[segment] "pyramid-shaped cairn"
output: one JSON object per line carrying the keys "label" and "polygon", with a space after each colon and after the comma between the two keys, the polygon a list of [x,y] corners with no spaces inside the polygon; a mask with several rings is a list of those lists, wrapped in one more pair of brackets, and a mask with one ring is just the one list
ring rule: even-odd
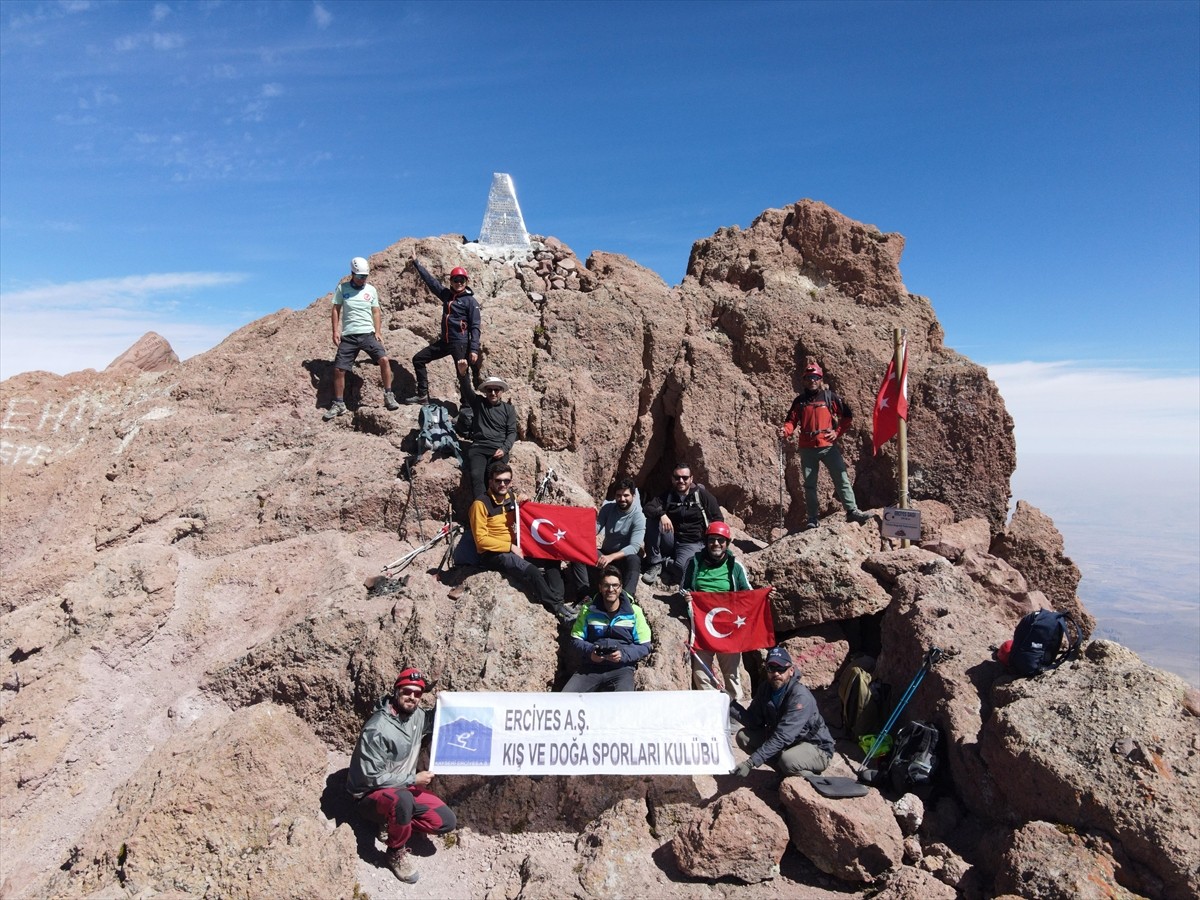
{"label": "pyramid-shaped cairn", "polygon": [[479,239],[479,244],[507,247],[530,247],[529,240],[510,174],[504,173],[494,173]]}

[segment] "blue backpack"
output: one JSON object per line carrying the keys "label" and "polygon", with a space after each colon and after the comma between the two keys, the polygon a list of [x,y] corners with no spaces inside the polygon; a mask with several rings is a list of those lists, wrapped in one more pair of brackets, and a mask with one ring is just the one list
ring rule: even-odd
{"label": "blue backpack", "polygon": [[437,458],[439,454],[453,455],[461,468],[463,461],[461,447],[452,425],[448,412],[443,405],[435,403],[426,403],[419,408],[418,419],[419,431],[417,441],[417,461],[428,451],[432,454],[431,458]]}

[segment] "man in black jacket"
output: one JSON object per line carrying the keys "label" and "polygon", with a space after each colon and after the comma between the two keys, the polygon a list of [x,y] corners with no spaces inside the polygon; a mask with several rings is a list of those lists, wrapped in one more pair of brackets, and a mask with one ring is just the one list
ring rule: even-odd
{"label": "man in black jacket", "polygon": [[427,366],[429,362],[450,355],[454,361],[461,393],[469,386],[468,366],[478,369],[481,349],[481,314],[479,304],[468,284],[469,276],[463,267],[455,267],[450,274],[450,287],[446,287],[432,275],[414,258],[413,265],[431,293],[438,297],[442,305],[438,337],[412,358],[416,383],[415,394],[405,400],[409,403],[424,404],[428,399],[428,381]]}
{"label": "man in black jacket", "polygon": [[643,584],[656,585],[660,579],[666,584],[677,585],[688,562],[704,545],[704,536],[709,524],[714,521],[724,521],[718,502],[702,487],[694,483],[690,465],[680,462],[672,470],[672,488],[645,504],[646,525],[645,540],[647,569],[642,578]]}
{"label": "man in black jacket", "polygon": [[767,654],[767,680],[756,691],[749,707],[739,716],[743,727],[736,735],[737,746],[751,755],[731,773],[745,778],[754,767],[767,763],[784,776],[796,775],[806,771],[819,774],[830,764],[835,745],[811,692],[802,684],[786,648],[774,647]]}
{"label": "man in black jacket", "polygon": [[461,405],[472,410],[470,429],[467,436],[471,442],[466,455],[467,467],[471,481],[472,495],[478,497],[487,489],[486,470],[492,462],[508,462],[509,454],[516,438],[516,414],[512,403],[502,399],[502,393],[510,388],[503,379],[493,376],[486,379],[480,386],[480,392],[476,393],[466,381],[462,383]]}

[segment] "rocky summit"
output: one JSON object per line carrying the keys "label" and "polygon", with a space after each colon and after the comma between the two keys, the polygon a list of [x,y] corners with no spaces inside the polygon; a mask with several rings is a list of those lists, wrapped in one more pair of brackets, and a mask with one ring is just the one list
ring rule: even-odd
{"label": "rocky summit", "polygon": [[[453,838],[426,846],[412,897],[726,897],[733,882],[740,897],[1193,897],[1200,894],[1200,701],[1179,678],[1151,669],[1119,645],[1091,641],[1077,659],[1040,678],[1013,680],[991,656],[1025,612],[1052,606],[1093,627],[1075,592],[1080,577],[1050,519],[1023,501],[1008,521],[1009,481],[1017,460],[1011,419],[984,369],[947,347],[930,301],[905,290],[898,267],[904,241],[807,199],[697,241],[679,287],[622,257],[597,251],[585,261],[554,237],[534,236],[529,258],[485,259],[459,235],[402,240],[370,257],[399,397],[415,388],[409,359],[437,333],[439,311],[410,263],[415,254],[435,274],[464,265],[483,309],[483,373],[505,377],[520,418],[511,463],[526,492],[552,467],[554,503],[598,504],[616,477],[633,476],[645,496],[663,490],[675,461],[684,459],[726,510],[753,583],[775,585],[774,620],[840,741],[830,774],[850,775],[863,754],[842,724],[836,688],[850,661],[874,660],[874,677],[898,698],[932,645],[944,650],[903,715],[938,725],[940,769],[930,785],[902,796],[882,787],[861,798],[825,799],[804,779],[708,777],[445,777],[434,782],[461,822]],[[438,576],[434,550],[398,579],[380,578],[380,568],[431,536],[447,515],[461,518],[471,497],[453,460],[415,457],[417,407],[386,410],[376,368],[364,360],[347,380],[348,415],[322,420],[332,397],[328,294],[254,322],[184,363],[158,335],[148,335],[104,372],[26,373],[0,383],[0,896],[396,897],[398,886],[341,791],[349,754],[364,719],[405,662],[421,664],[444,690],[549,691],[564,683],[566,651],[556,620],[498,574],[459,567]],[[805,362],[817,361],[856,415],[841,444],[863,510],[896,501],[895,442],[871,455],[871,404],[892,350],[892,328],[905,328],[910,346],[910,493],[925,522],[921,545],[901,549],[881,539],[877,525],[844,522],[825,472],[820,483],[822,527],[807,532],[799,459],[776,440]],[[636,672],[639,690],[688,688],[686,617],[662,590],[637,588],[657,647]],[[434,397],[458,399],[448,359],[430,366]],[[750,679],[762,677],[760,654],[744,655]]]}

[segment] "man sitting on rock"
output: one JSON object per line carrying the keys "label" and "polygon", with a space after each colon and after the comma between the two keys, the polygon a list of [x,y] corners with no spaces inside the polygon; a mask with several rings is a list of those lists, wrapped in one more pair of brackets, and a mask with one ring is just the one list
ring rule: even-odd
{"label": "man sitting on rock", "polygon": [[602,571],[609,566],[615,566],[622,572],[623,590],[633,596],[641,571],[639,554],[646,529],[646,518],[637,499],[636,486],[631,478],[622,478],[615,484],[613,500],[602,504],[596,519],[596,535],[603,534],[595,568],[577,562],[570,564],[569,575],[575,598],[581,599],[590,593],[591,572]]}
{"label": "man sitting on rock", "polygon": [[[694,483],[690,465],[680,462],[672,470],[672,488],[647,503],[645,507],[646,523],[646,554],[647,570],[641,580],[648,585],[657,584],[661,573],[663,584],[678,584],[688,560],[703,547],[703,538],[708,525],[714,521],[724,521],[718,502],[706,489]],[[669,558],[665,565],[664,558]]]}
{"label": "man sitting on rock", "polygon": [[749,708],[740,714],[743,727],[736,735],[737,746],[751,755],[731,772],[745,778],[754,767],[767,763],[784,776],[796,775],[804,772],[821,773],[830,763],[835,745],[812,694],[802,683],[786,648],[774,647],[767,653],[767,678],[755,693]]}
{"label": "man sitting on rock", "polygon": [[563,692],[630,691],[635,690],[633,671],[639,661],[649,654],[651,647],[651,633],[641,608],[633,602],[633,597],[623,589],[621,573],[615,566],[608,566],[602,572],[598,594],[581,609],[571,633],[573,645],[583,658],[579,669],[563,687]]}
{"label": "man sitting on rock", "polygon": [[518,498],[511,488],[513,478],[511,465],[495,461],[488,468],[488,488],[472,504],[468,512],[468,520],[482,568],[518,577],[533,589],[535,600],[554,612],[563,623],[575,620],[577,610],[563,603],[563,589],[561,573],[556,562],[543,568],[525,559],[516,539]]}
{"label": "man sitting on rock", "polygon": [[351,759],[346,787],[360,812],[370,821],[386,826],[387,865],[400,881],[414,883],[420,877],[406,850],[413,828],[427,834],[444,834],[456,828],[456,816],[441,799],[425,790],[434,776],[430,771],[417,771],[421,739],[432,731],[432,720],[418,704],[429,683],[418,669],[406,668],[398,675],[391,695],[382,697],[362,730]]}
{"label": "man sitting on rock", "polygon": [[825,385],[823,371],[817,363],[808,363],[804,376],[804,391],[794,399],[786,419],[779,429],[779,436],[786,440],[794,435],[800,454],[803,474],[807,517],[806,530],[819,527],[819,500],[817,492],[820,464],[824,461],[849,521],[864,523],[873,519],[870,514],[859,510],[843,457],[835,442],[850,427],[853,413],[847,403]]}

